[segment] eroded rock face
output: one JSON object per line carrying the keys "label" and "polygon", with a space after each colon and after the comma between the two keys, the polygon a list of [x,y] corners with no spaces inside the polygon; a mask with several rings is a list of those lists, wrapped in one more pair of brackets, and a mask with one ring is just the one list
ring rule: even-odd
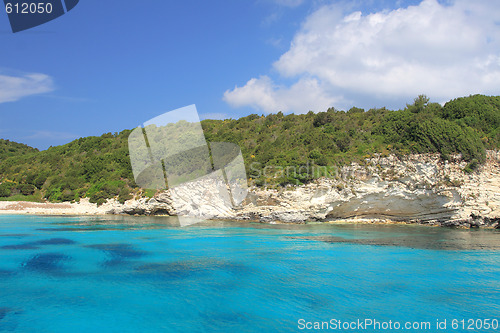
{"label": "eroded rock face", "polygon": [[[142,214],[153,215],[159,212],[175,215],[179,211],[188,215],[196,215],[197,210],[202,209],[210,218],[252,220],[267,222],[277,221],[298,223],[308,221],[324,221],[340,219],[389,219],[393,221],[403,221],[456,226],[498,226],[500,217],[500,152],[488,151],[487,160],[476,172],[469,174],[462,172],[467,163],[454,156],[455,160],[443,161],[435,154],[410,155],[399,158],[394,155],[367,159],[363,165],[354,163],[339,170],[336,177],[329,179],[324,178],[306,185],[276,189],[251,188],[247,198],[240,207],[234,209],[224,200],[207,192],[202,186],[184,187],[181,197],[186,197],[185,201],[177,199],[174,206],[168,190],[149,200],[144,199],[128,202],[121,208],[116,208],[112,213]],[[204,198],[202,207],[193,207],[188,197]]]}
{"label": "eroded rock face", "polygon": [[454,189],[439,189],[409,188],[404,184],[392,181],[380,181],[369,184],[361,181],[355,181],[340,191],[334,181],[324,179],[315,184],[311,184],[291,191],[256,191],[255,196],[271,197],[280,205],[256,205],[252,203],[245,205],[237,214],[238,218],[246,219],[253,217],[263,221],[276,220],[287,222],[299,222],[309,220],[331,220],[355,218],[385,218],[397,221],[443,221],[451,219],[458,213],[460,204],[459,193]]}
{"label": "eroded rock face", "polygon": [[138,200],[130,200],[126,202],[122,205],[116,202],[111,207],[107,212],[107,214],[117,214],[140,215],[174,215],[174,210],[172,207],[171,202],[167,193],[163,193],[154,198],[149,199],[145,198],[142,198]]}
{"label": "eroded rock face", "polygon": [[[488,151],[486,163],[471,175],[463,172],[467,162],[458,160],[452,161],[442,161],[439,156],[430,154],[405,156],[401,158],[394,156],[373,158],[366,161],[364,165],[354,164],[342,168],[335,179],[321,179],[314,183],[286,190],[262,190],[254,189],[245,206],[236,214],[243,219],[255,218],[262,221],[274,220],[283,221],[330,220],[354,218],[384,219],[435,224],[470,226],[496,226],[500,215],[500,152]],[[276,203],[271,205],[261,204],[267,202]]]}

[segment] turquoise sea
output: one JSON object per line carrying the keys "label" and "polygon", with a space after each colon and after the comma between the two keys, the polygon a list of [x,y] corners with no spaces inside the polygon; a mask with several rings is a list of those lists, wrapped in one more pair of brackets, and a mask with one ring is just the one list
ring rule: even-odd
{"label": "turquoise sea", "polygon": [[[0,331],[11,332],[289,332],[314,331],[315,321],[326,331],[353,332],[500,332],[500,232],[495,230],[459,230],[418,226],[341,224],[271,225],[231,222],[208,222],[181,228],[174,218],[122,217],[68,217],[0,216]],[[359,321],[377,323],[382,327],[359,325]],[[403,329],[408,322],[417,329]]]}

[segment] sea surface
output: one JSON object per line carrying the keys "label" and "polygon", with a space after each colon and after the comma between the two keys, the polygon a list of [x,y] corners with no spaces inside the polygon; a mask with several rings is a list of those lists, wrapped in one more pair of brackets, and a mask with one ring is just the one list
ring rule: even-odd
{"label": "sea surface", "polygon": [[[159,217],[70,217],[0,216],[0,331],[16,332],[310,332],[320,324],[325,331],[350,332],[500,332],[500,232],[495,230],[463,230],[426,227],[414,225],[311,224],[301,225],[271,225],[231,222],[205,222],[181,228],[175,218]],[[358,325],[358,321],[386,325],[399,323],[400,329]],[[406,330],[402,326],[408,323],[419,328]]]}

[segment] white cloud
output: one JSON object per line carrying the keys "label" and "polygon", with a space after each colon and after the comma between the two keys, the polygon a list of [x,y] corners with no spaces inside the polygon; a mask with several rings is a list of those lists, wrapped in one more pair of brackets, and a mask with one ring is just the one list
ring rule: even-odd
{"label": "white cloud", "polygon": [[0,103],[16,101],[27,96],[49,92],[54,90],[54,86],[52,78],[48,75],[37,73],[33,73],[29,74],[26,74],[22,76],[16,76],[0,75]]}
{"label": "white cloud", "polygon": [[[365,15],[360,12],[344,14],[338,5],[322,6],[308,17],[294,37],[289,50],[272,65],[278,74],[297,81],[296,85],[305,80],[314,81],[317,91],[308,90],[309,96],[321,96],[323,101],[336,101],[341,94],[345,100],[363,96],[374,99],[395,99],[403,97],[408,100],[423,92],[434,99],[443,100],[475,93],[500,94],[500,26],[498,22],[500,8],[494,1],[484,0],[473,1],[457,0],[445,5],[433,0],[424,0],[419,5]],[[224,97],[232,106],[252,105],[276,112],[276,107],[283,105],[284,101],[280,99],[285,91],[291,92],[293,88],[275,87],[270,78],[262,77],[259,79],[252,79],[244,86],[225,93]]]}
{"label": "white cloud", "polygon": [[232,90],[225,91],[223,99],[233,107],[251,106],[258,110],[268,113],[280,111],[286,112],[305,113],[311,110],[316,111],[322,111],[326,109],[339,99],[330,96],[323,89],[317,79],[311,78],[302,78],[290,87],[279,86],[274,84],[272,80],[267,76],[262,76],[259,78],[252,78],[242,87],[236,87]]}

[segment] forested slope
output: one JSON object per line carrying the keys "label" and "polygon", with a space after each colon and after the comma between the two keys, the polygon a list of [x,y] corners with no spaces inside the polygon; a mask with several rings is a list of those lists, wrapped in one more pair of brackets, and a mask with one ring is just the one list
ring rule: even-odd
{"label": "forested slope", "polygon": [[[233,142],[239,144],[242,150],[251,184],[261,185],[265,182],[284,185],[305,183],[321,176],[330,176],[330,168],[355,161],[361,161],[375,154],[403,154],[433,152],[440,153],[444,159],[459,152],[469,164],[467,168],[469,172],[485,160],[485,149],[500,149],[500,96],[494,97],[476,95],[453,100],[443,105],[429,102],[425,96],[420,96],[403,110],[392,111],[384,108],[366,110],[353,108],[345,112],[331,108],[325,112],[298,115],[277,113],[266,116],[252,115],[235,120],[203,120],[202,125],[208,142]],[[119,133],[108,133],[98,137],[87,137],[42,151],[0,139],[0,197],[9,198],[27,196],[34,200],[45,198],[51,201],[78,200],[82,197],[90,197],[93,202],[104,202],[106,198],[117,197],[122,201],[130,198],[131,194],[152,195],[151,191],[140,190],[134,182],[128,154],[128,136],[131,130],[125,130]],[[291,166],[292,172],[281,174],[275,171]]]}
{"label": "forested slope", "polygon": [[26,145],[8,140],[0,139],[0,162],[5,159],[9,157],[23,155],[29,153],[38,152],[38,149],[33,148]]}

